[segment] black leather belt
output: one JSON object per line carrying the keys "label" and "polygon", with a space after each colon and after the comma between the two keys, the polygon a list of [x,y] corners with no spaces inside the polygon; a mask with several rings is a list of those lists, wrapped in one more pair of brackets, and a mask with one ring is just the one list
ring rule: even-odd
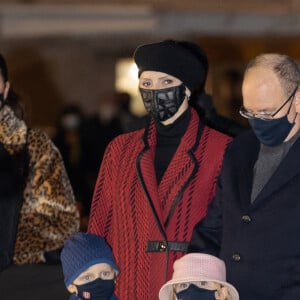
{"label": "black leather belt", "polygon": [[187,242],[166,241],[165,241],[148,241],[147,244],[147,248],[146,252],[155,252],[174,251],[187,252],[188,246],[189,243]]}

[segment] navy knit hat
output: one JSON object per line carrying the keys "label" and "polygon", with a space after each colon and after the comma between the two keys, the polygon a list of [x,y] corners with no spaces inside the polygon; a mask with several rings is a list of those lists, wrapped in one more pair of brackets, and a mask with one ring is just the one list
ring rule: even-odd
{"label": "navy knit hat", "polygon": [[72,236],[64,242],[64,246],[61,253],[61,259],[64,276],[64,281],[67,288],[83,271],[95,264],[102,263],[106,263],[110,265],[118,274],[119,270],[116,265],[111,249],[106,242],[105,239],[94,234],[79,232]]}
{"label": "navy knit hat", "polygon": [[[185,46],[184,42],[169,40],[160,42],[142,45],[135,50],[134,57],[135,63],[137,64],[139,71],[139,77],[143,71],[156,71],[165,73],[173,76],[181,80],[186,87],[192,92],[199,86],[204,84],[206,77],[206,70],[207,66],[204,66],[203,62],[195,52]],[[196,47],[200,48],[196,44],[192,44]]]}

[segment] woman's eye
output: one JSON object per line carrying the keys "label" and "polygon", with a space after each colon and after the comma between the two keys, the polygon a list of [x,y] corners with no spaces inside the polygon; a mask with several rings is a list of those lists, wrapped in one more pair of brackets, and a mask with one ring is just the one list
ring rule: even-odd
{"label": "woman's eye", "polygon": [[164,81],[164,85],[168,85],[172,83],[173,81],[171,79],[167,79],[165,80]]}
{"label": "woman's eye", "polygon": [[148,87],[152,84],[150,82],[146,81],[144,82],[142,82],[142,86],[147,87]]}

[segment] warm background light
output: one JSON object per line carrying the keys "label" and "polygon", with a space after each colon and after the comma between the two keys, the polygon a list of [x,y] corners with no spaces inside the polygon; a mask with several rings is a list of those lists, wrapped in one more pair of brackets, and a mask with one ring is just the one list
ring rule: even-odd
{"label": "warm background light", "polygon": [[122,92],[126,92],[130,94],[132,99],[131,106],[131,111],[137,115],[141,115],[145,114],[145,110],[138,90],[138,69],[136,65],[132,59],[119,59],[116,64],[116,90]]}

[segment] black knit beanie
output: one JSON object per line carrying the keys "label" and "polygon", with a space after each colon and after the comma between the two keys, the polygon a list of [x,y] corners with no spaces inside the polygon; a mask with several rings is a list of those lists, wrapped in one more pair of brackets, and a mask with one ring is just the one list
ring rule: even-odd
{"label": "black knit beanie", "polygon": [[192,93],[198,86],[203,84],[206,76],[205,67],[200,59],[191,51],[179,42],[172,40],[168,40],[160,42],[142,45],[135,50],[134,57],[135,63],[137,64],[139,71],[139,77],[143,71],[156,71],[166,73],[175,77],[182,81],[185,86],[189,88]]}

